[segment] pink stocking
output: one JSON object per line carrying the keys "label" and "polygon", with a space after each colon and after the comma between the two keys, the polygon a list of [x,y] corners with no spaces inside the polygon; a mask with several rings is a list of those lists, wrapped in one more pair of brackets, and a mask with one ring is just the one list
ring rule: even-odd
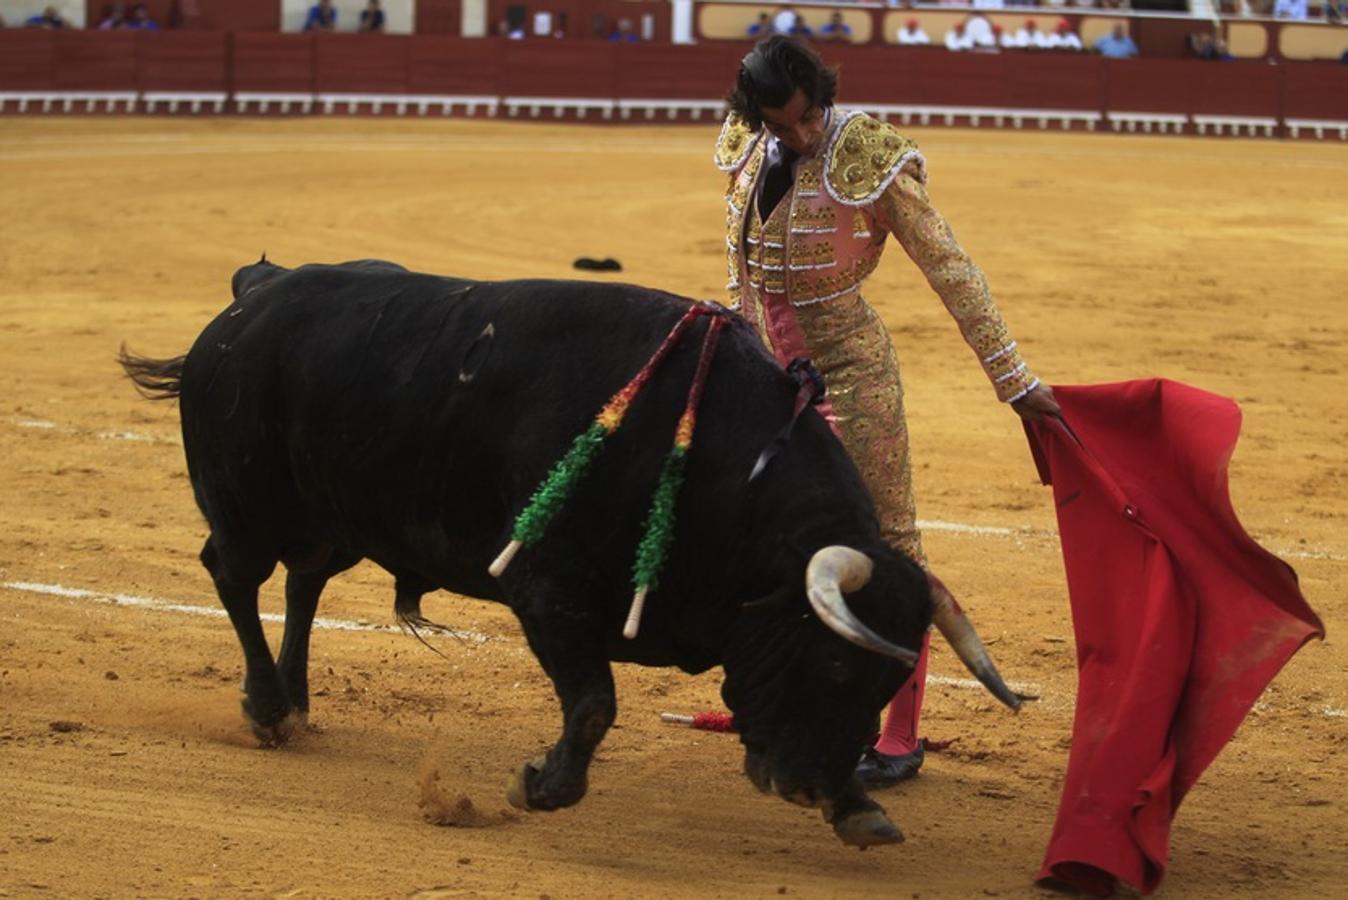
{"label": "pink stocking", "polygon": [[912,675],[900,688],[890,703],[881,735],[875,746],[878,752],[888,755],[901,755],[911,753],[917,748],[919,739],[919,721],[925,686],[930,635],[929,630],[924,637],[922,648],[917,665]]}

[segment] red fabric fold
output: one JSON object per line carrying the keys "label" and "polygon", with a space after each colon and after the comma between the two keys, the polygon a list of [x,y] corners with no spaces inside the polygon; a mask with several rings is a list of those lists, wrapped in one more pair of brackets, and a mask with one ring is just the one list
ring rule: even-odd
{"label": "red fabric fold", "polygon": [[1295,571],[1247,536],[1229,502],[1227,466],[1239,433],[1240,411],[1233,401],[1170,380],[1147,380],[1104,385],[1053,387],[1066,422],[1026,426],[1042,480],[1053,487],[1077,644],[1079,688],[1068,769],[1057,818],[1039,877],[1102,896],[1112,893],[1119,878],[1148,894],[1158,886],[1167,865],[1170,823],[1182,799],[1232,735],[1271,679],[1308,639],[1323,636],[1323,625],[1299,592]]}

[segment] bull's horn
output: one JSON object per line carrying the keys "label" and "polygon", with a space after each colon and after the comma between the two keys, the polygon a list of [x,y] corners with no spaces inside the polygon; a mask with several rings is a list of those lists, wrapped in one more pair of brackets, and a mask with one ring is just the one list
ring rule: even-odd
{"label": "bull's horn", "polygon": [[933,610],[933,623],[967,668],[996,698],[1014,711],[1018,711],[1021,705],[1021,698],[1007,686],[996,669],[975,629],[948,591],[938,579],[932,578]]}
{"label": "bull's horn", "polygon": [[847,606],[841,594],[858,590],[868,582],[873,570],[873,561],[862,552],[843,546],[830,546],[818,550],[812,557],[806,570],[806,589],[811,606],[824,624],[847,640],[866,649],[898,660],[909,666],[916,666],[918,653],[890,642],[873,631],[858,619]]}

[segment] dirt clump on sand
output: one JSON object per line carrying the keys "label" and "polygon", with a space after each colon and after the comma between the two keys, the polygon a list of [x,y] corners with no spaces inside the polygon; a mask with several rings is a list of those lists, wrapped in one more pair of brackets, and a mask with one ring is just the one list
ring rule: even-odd
{"label": "dirt clump on sand", "polygon": [[423,817],[429,824],[443,827],[472,828],[492,827],[519,820],[519,815],[506,809],[491,813],[479,809],[467,794],[448,791],[443,784],[440,771],[437,767],[428,767],[420,773],[417,780],[419,793],[417,802]]}

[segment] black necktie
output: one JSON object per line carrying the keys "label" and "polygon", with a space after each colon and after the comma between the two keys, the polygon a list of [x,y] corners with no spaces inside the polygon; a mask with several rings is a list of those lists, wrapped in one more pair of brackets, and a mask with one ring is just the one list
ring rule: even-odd
{"label": "black necktie", "polygon": [[793,179],[792,165],[800,156],[779,142],[777,146],[778,153],[775,162],[771,163],[761,182],[758,198],[758,211],[761,219],[767,219],[790,187]]}

